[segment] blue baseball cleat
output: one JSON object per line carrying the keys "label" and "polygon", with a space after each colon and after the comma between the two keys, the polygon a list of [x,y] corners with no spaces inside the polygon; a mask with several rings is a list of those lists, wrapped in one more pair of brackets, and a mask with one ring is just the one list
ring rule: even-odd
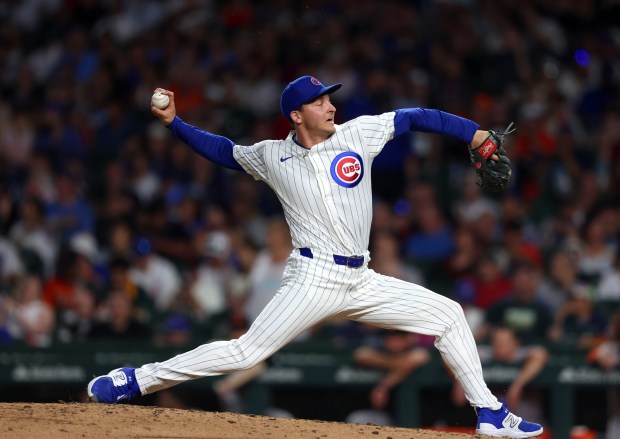
{"label": "blue baseball cleat", "polygon": [[541,435],[543,431],[543,427],[539,424],[526,421],[510,412],[504,400],[502,400],[502,407],[496,410],[492,410],[488,408],[476,408],[476,412],[478,417],[475,433],[495,437],[520,438],[528,438]]}
{"label": "blue baseball cleat", "polygon": [[89,398],[92,402],[114,404],[124,400],[128,400],[141,395],[141,392],[135,377],[135,368],[120,368],[112,371],[109,374],[96,377],[90,381],[87,387],[87,391]]}

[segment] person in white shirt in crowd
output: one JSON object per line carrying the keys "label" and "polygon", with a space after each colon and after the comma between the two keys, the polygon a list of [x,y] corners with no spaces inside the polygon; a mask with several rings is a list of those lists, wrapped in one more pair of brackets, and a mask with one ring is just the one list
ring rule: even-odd
{"label": "person in white shirt in crowd", "polygon": [[266,247],[256,256],[249,275],[249,291],[245,307],[245,316],[248,324],[254,321],[258,315],[272,298],[277,290],[282,278],[287,259],[292,250],[292,246],[289,229],[285,221],[282,217],[275,217],[269,221],[267,225],[266,242]]}
{"label": "person in white shirt in crowd", "polygon": [[34,198],[24,199],[21,205],[20,212],[20,218],[11,228],[9,234],[10,239],[21,249],[32,252],[39,258],[43,266],[44,275],[49,278],[54,272],[54,266],[58,250],[56,241],[53,236],[47,228],[44,221],[44,208],[42,203],[38,200]]}
{"label": "person in white shirt in crowd", "polygon": [[617,249],[614,259],[613,269],[605,273],[602,277],[598,285],[598,299],[607,301],[609,300],[620,301],[620,249]]}
{"label": "person in white shirt in crowd", "polygon": [[0,285],[5,284],[10,284],[22,276],[25,270],[16,247],[11,241],[1,236],[0,237]]}
{"label": "person in white shirt in crowd", "polygon": [[234,275],[230,262],[231,252],[231,239],[225,231],[212,231],[205,238],[202,250],[202,260],[195,270],[189,289],[192,300],[197,304],[199,316],[204,318],[224,312],[227,307],[228,296],[232,294],[231,287],[231,282]]}
{"label": "person in white shirt in crowd", "polygon": [[142,287],[154,303],[157,310],[162,311],[167,310],[181,288],[182,282],[180,274],[171,261],[153,252],[152,243],[147,238],[141,237],[136,240],[134,247],[135,259],[130,274],[132,279],[138,286]]}
{"label": "person in white shirt in crowd", "polygon": [[34,347],[45,347],[51,345],[55,322],[55,318],[53,310],[42,298],[42,284],[40,279],[35,276],[29,276],[23,279],[16,292],[14,303],[8,307],[11,315],[9,326],[9,330],[15,339],[19,339],[23,341],[27,344]]}
{"label": "person in white shirt in crowd", "polygon": [[583,281],[596,284],[607,272],[611,271],[614,257],[614,249],[608,240],[606,222],[606,215],[604,211],[589,219],[582,227],[581,245],[578,251],[578,266],[579,276]]}

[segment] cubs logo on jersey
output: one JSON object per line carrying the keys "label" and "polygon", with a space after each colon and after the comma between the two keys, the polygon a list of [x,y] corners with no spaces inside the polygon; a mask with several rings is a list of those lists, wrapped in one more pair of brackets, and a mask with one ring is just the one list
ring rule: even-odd
{"label": "cubs logo on jersey", "polygon": [[362,180],[364,172],[364,167],[362,159],[360,155],[351,151],[347,151],[336,156],[333,160],[331,166],[331,176],[337,184],[346,188],[352,188],[358,185]]}

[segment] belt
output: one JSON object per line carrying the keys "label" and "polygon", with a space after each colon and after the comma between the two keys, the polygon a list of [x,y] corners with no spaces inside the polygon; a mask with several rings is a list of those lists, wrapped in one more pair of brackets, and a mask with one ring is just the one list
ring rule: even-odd
{"label": "belt", "polygon": [[[334,262],[338,265],[346,266],[350,268],[358,268],[363,265],[365,260],[364,256],[343,256],[334,254],[333,257]],[[303,256],[312,259],[313,255],[311,248],[299,248],[299,253]]]}

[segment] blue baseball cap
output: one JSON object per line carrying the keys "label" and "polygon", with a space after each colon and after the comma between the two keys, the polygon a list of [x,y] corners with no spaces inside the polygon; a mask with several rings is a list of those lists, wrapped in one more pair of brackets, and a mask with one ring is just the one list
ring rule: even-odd
{"label": "blue baseball cap", "polygon": [[290,121],[290,113],[298,109],[304,104],[309,102],[325,94],[330,94],[339,89],[343,85],[339,83],[325,87],[319,80],[311,76],[302,76],[289,83],[282,93],[280,101],[281,109],[282,113],[286,119]]}
{"label": "blue baseball cap", "polygon": [[134,244],[134,251],[135,255],[140,256],[146,256],[152,252],[152,245],[149,239],[143,236],[139,236],[136,240]]}

